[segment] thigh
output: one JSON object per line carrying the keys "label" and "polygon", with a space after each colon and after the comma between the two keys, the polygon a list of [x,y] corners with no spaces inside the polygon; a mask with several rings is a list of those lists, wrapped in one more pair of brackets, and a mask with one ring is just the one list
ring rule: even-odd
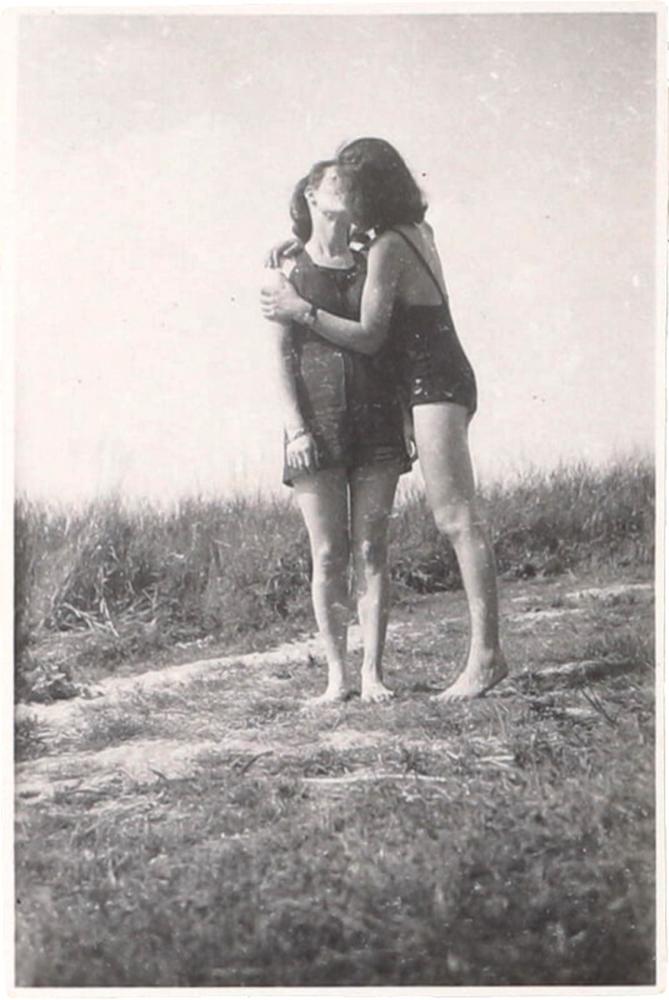
{"label": "thigh", "polygon": [[401,467],[400,461],[387,461],[367,465],[356,468],[350,473],[351,519],[351,533],[354,544],[359,544],[364,541],[377,541],[384,538],[393,504]]}
{"label": "thigh", "polygon": [[455,403],[440,402],[421,404],[413,408],[414,427],[419,460],[425,484],[428,501],[433,510],[447,504],[470,502],[475,494],[475,482],[468,442],[468,426],[470,417],[465,407]]}
{"label": "thigh", "polygon": [[312,547],[326,544],[330,547],[337,547],[340,551],[348,550],[349,540],[348,479],[346,470],[342,467],[318,471],[295,480],[294,493],[307,527]]}

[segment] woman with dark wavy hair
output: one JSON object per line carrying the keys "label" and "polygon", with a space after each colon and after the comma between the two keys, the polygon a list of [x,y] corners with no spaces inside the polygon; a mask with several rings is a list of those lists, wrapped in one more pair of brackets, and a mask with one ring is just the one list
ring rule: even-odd
{"label": "woman with dark wavy hair", "polygon": [[508,673],[499,638],[495,558],[476,501],[474,477],[468,443],[468,426],[477,406],[476,380],[453,324],[440,260],[431,227],[424,221],[426,205],[408,168],[394,146],[379,138],[361,138],[341,147],[337,160],[347,194],[346,201],[354,225],[375,234],[369,253],[359,321],[347,320],[317,306],[286,283],[261,297],[264,316],[277,320],[302,319],[311,330],[332,343],[369,356],[390,348],[413,416],[415,438],[428,500],[438,527],[454,545],[469,606],[471,634],[466,665],[456,681],[438,697],[443,700],[477,697],[494,686]]}
{"label": "woman with dark wavy hair", "polygon": [[300,301],[309,301],[309,308],[296,316],[282,317],[273,338],[284,421],[284,483],[293,487],[309,534],[313,566],[312,585],[313,604],[328,663],[328,685],[316,703],[340,700],[347,695],[345,671],[347,625],[350,616],[349,566],[352,562],[355,595],[363,638],[361,698],[368,701],[385,701],[393,693],[383,685],[381,664],[388,614],[387,528],[399,474],[411,468],[404,440],[401,406],[386,351],[382,349],[373,357],[331,343],[312,329],[313,312],[318,308],[345,322],[358,321],[366,271],[366,257],[350,249],[348,239],[350,223],[339,170],[334,160],[318,163],[297,185],[289,208],[295,233],[303,246],[297,256],[283,263],[283,280]]}

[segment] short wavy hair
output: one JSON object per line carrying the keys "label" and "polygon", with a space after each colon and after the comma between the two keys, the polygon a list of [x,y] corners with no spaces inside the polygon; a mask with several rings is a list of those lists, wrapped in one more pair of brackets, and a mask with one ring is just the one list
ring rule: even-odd
{"label": "short wavy hair", "polygon": [[292,194],[289,211],[292,222],[292,230],[296,237],[304,243],[308,242],[312,234],[312,219],[305,193],[308,187],[318,187],[327,169],[338,165],[336,160],[324,160],[316,163],[305,177],[301,178],[298,182]]}
{"label": "short wavy hair", "polygon": [[377,138],[360,138],[343,145],[337,152],[337,161],[347,196],[347,202],[354,224],[365,230],[373,229],[379,233],[394,225],[409,224],[422,222],[428,206],[417,184],[403,159],[394,147],[385,140]]}

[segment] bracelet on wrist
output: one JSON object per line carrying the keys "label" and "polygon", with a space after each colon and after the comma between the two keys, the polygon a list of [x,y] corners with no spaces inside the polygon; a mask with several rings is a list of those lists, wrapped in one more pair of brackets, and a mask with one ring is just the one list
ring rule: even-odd
{"label": "bracelet on wrist", "polygon": [[302,324],[307,327],[313,329],[317,320],[317,309],[316,304],[310,303],[301,320]]}

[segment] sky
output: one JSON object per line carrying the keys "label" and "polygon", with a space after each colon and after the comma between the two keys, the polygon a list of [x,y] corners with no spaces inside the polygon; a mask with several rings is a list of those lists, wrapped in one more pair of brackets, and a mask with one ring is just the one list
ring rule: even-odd
{"label": "sky", "polygon": [[364,134],[385,137],[399,148],[426,194],[457,328],[478,376],[480,401],[469,435],[477,473],[485,481],[578,459],[597,463],[653,447],[656,341],[655,14],[577,13],[404,14],[24,15],[19,18],[16,251],[16,488],[29,496],[69,501],[111,490],[165,500],[195,492],[222,496],[234,491],[281,490],[281,429],[266,326],[257,304],[264,252],[290,231],[287,207],[292,188],[314,161],[331,155],[342,142]]}

